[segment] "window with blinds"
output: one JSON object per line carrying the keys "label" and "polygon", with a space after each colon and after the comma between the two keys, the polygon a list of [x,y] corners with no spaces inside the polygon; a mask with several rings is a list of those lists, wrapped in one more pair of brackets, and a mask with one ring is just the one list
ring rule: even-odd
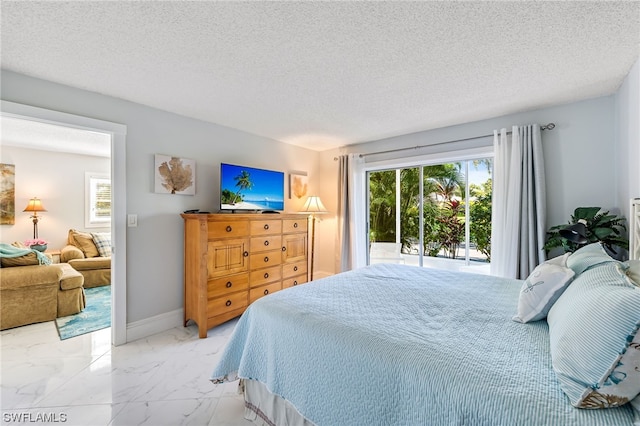
{"label": "window with blinds", "polygon": [[90,173],[86,173],[85,185],[86,193],[85,198],[87,202],[85,204],[85,227],[89,228],[102,227],[109,227],[111,220],[111,204],[112,200],[111,191],[111,180],[109,174],[95,173]]}

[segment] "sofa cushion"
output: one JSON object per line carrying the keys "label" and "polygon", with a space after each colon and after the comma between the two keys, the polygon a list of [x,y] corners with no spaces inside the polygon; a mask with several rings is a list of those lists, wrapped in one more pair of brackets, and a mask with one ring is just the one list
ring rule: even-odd
{"label": "sofa cushion", "polygon": [[58,263],[54,265],[34,265],[12,268],[3,269],[0,284],[1,291],[12,290],[23,290],[30,287],[47,286],[53,286],[57,288],[59,280],[62,275],[62,269]]}
{"label": "sofa cushion", "polygon": [[102,269],[111,269],[111,258],[97,257],[93,258],[81,259],[75,259],[68,262],[75,270],[80,271]]}
{"label": "sofa cushion", "polygon": [[63,247],[60,254],[60,262],[66,263],[74,259],[85,259],[85,255],[79,248],[74,245],[68,245]]}
{"label": "sofa cushion", "polygon": [[60,278],[60,289],[63,290],[71,290],[71,289],[83,287],[84,279],[83,275],[67,264],[59,264],[62,271],[62,275]]}
{"label": "sofa cushion", "polygon": [[69,230],[68,240],[70,244],[74,245],[80,249],[88,259],[89,258],[100,256],[91,234],[78,231],[74,229]]}
{"label": "sofa cushion", "polygon": [[39,261],[35,252],[33,252],[26,255],[18,257],[12,258],[8,258],[4,257],[0,258],[0,263],[3,268],[9,267],[13,267],[34,265],[38,265]]}

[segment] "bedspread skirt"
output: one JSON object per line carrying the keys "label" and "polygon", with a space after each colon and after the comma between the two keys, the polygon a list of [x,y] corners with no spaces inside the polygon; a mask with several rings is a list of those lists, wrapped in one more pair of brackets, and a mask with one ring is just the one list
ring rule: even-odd
{"label": "bedspread skirt", "polygon": [[522,282],[488,276],[400,265],[373,265],[272,294],[253,303],[240,319],[211,378],[215,382],[245,378],[262,382],[269,391],[290,402],[307,419],[319,426],[363,424],[372,425],[633,425],[633,413],[629,406],[600,410],[583,410],[572,407],[560,387],[551,365],[547,321],[522,324],[510,320],[516,310],[518,294]]}

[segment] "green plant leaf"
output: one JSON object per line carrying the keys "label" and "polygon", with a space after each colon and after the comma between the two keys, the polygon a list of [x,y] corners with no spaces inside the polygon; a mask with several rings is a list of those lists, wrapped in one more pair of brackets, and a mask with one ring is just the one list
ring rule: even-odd
{"label": "green plant leaf", "polygon": [[574,223],[577,223],[579,219],[592,220],[601,209],[600,207],[579,207],[575,209],[573,216],[575,220]]}
{"label": "green plant leaf", "polygon": [[[576,208],[569,224],[575,224],[581,219],[586,221],[586,235],[588,243],[600,242],[608,247],[616,246],[627,249],[628,247],[628,241],[625,234],[626,232],[625,218],[609,214],[609,211],[604,211],[599,207],[580,207]],[[558,247],[562,247],[565,252],[573,252],[586,244],[576,244],[562,237],[559,233],[560,230],[567,227],[567,225],[557,225],[550,228],[547,232],[548,237],[544,247],[547,253],[552,249]]]}
{"label": "green plant leaf", "polygon": [[604,240],[611,236],[612,235],[616,234],[616,233],[613,229],[600,227],[601,228],[595,228],[592,230],[593,234],[597,237],[598,240]]}

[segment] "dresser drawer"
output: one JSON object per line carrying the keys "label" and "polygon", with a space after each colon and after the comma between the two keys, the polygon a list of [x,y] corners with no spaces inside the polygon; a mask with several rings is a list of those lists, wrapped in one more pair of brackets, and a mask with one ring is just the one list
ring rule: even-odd
{"label": "dresser drawer", "polygon": [[279,282],[273,283],[256,288],[252,288],[249,292],[249,303],[253,303],[256,300],[267,295],[278,291],[282,289],[282,284]]}
{"label": "dresser drawer", "polygon": [[253,271],[250,274],[250,287],[253,288],[260,285],[275,281],[280,281],[282,276],[281,273],[281,266],[276,266],[272,267]]}
{"label": "dresser drawer", "polygon": [[299,262],[283,264],[282,270],[282,274],[284,278],[288,278],[294,276],[302,274],[306,275],[307,271],[307,260],[299,261]]}
{"label": "dresser drawer", "polygon": [[208,299],[212,299],[217,297],[221,297],[225,295],[239,291],[247,290],[249,286],[249,273],[242,273],[244,274],[231,275],[224,277],[213,279],[208,281]]}
{"label": "dresser drawer", "polygon": [[208,239],[214,239],[232,237],[243,237],[249,235],[249,223],[246,221],[208,221]]}
{"label": "dresser drawer", "polygon": [[280,247],[278,249],[265,252],[258,253],[254,253],[250,255],[250,268],[253,270],[266,267],[275,266],[280,264],[282,259],[282,251]]}
{"label": "dresser drawer", "polygon": [[250,249],[251,253],[253,253],[271,250],[277,249],[280,250],[282,249],[282,235],[266,235],[264,236],[251,238],[250,243]]}
{"label": "dresser drawer", "polygon": [[283,233],[306,232],[307,230],[307,225],[308,221],[307,216],[301,215],[300,219],[283,219],[282,231]]}
{"label": "dresser drawer", "polygon": [[211,316],[216,316],[227,312],[246,307],[248,304],[248,291],[242,291],[240,292],[234,293],[221,297],[219,297],[208,300],[207,307],[207,313]]}
{"label": "dresser drawer", "polygon": [[259,235],[280,234],[282,231],[282,220],[252,220],[250,223],[251,236],[255,236]]}
{"label": "dresser drawer", "polygon": [[282,287],[283,289],[303,284],[307,282],[307,276],[305,275],[301,275],[295,277],[284,279],[282,282]]}

